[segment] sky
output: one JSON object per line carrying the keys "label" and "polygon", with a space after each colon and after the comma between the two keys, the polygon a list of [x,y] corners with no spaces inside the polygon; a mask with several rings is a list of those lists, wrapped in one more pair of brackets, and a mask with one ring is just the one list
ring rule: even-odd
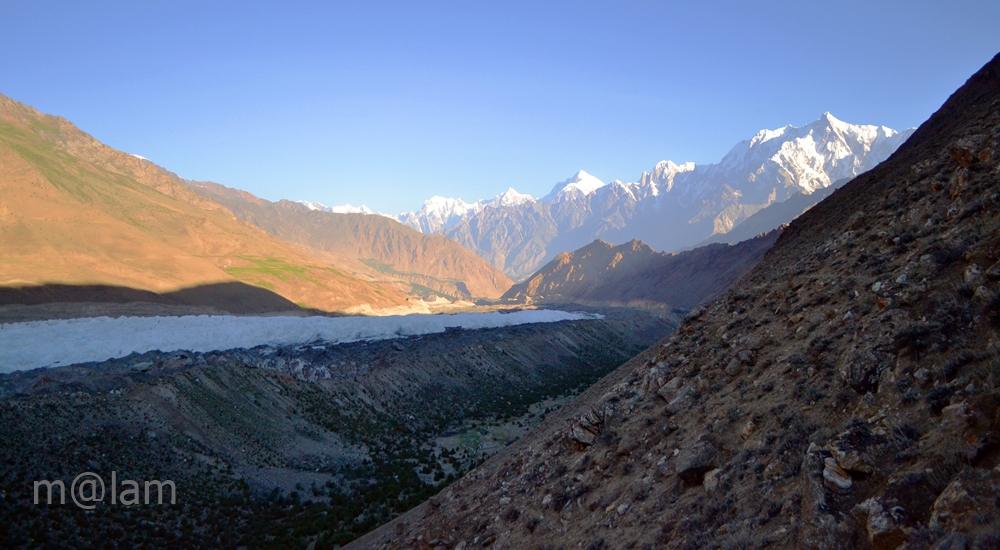
{"label": "sky", "polygon": [[215,181],[269,199],[311,200],[330,205],[363,203],[386,214],[414,210],[433,194],[475,201],[511,188],[540,197],[581,168],[605,181],[634,181],[661,160],[716,162],[734,145],[764,128],[806,125],[826,111],[847,122],[903,129],[923,123],[966,79],[1000,51],[1000,1],[842,0],[838,2],[766,1],[628,2],[457,1],[453,2],[78,2],[31,1],[0,4],[0,93],[50,114],[63,116],[107,145],[145,157],[187,179]]}

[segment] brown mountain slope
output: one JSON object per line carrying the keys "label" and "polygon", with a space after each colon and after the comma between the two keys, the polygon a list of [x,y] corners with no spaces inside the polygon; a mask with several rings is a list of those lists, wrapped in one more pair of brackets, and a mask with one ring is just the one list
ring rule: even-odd
{"label": "brown mountain slope", "polygon": [[0,286],[19,286],[54,283],[76,285],[113,285],[160,292],[237,280],[268,289],[296,303],[333,311],[365,303],[377,308],[404,304],[404,294],[354,278],[265,233],[255,226],[236,219],[227,209],[186,189],[171,174],[154,165],[101,144],[64,119],[44,114],[0,95]]}
{"label": "brown mountain slope", "polygon": [[425,548],[433,541],[455,548],[920,548],[994,548],[1000,544],[1000,387],[1000,302],[997,298],[1000,244],[1000,60],[998,55],[948,100],[888,161],[859,177],[794,221],[759,265],[726,295],[693,313],[670,339],[644,352],[544,422],[535,431],[417,509],[356,543],[355,547]]}
{"label": "brown mountain slope", "polygon": [[389,281],[401,281],[414,284],[403,286],[410,291],[426,287],[453,297],[497,299],[513,282],[487,262],[454,241],[438,235],[425,235],[384,216],[368,216],[360,214],[335,214],[312,210],[303,205],[285,200],[275,203],[261,199],[249,193],[210,182],[189,182],[184,184],[192,190],[227,207],[237,216],[260,227],[277,238],[307,246],[340,265]]}
{"label": "brown mountain slope", "polygon": [[736,245],[714,244],[678,254],[658,253],[644,243],[636,240],[617,246],[598,240],[572,253],[562,253],[525,281],[514,286],[501,298],[506,301],[521,303],[577,303],[595,305],[654,305],[670,307],[690,308],[716,297],[751,269],[773,244],[780,231],[768,233]]}

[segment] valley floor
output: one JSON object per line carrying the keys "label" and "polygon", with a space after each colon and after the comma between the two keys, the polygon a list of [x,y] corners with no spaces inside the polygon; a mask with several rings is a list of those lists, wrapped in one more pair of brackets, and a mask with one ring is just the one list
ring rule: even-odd
{"label": "valley floor", "polygon": [[[671,333],[678,320],[675,315],[623,310],[604,310],[604,317],[409,336],[391,340],[261,346],[220,351],[150,351],[96,363],[0,375],[0,529],[0,544],[6,547],[108,545],[121,547],[143,544],[164,547],[292,546],[344,544],[423,501],[497,451],[521,437],[562,404],[638,352]],[[33,481],[63,479],[68,487],[74,476],[85,470],[137,479],[169,479],[177,483],[177,505],[124,507],[102,503],[90,514],[71,505],[35,505],[31,503]]]}

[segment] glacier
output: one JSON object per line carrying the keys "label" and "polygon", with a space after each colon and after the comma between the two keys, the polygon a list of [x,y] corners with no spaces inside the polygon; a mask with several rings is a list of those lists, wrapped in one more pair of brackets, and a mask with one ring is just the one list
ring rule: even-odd
{"label": "glacier", "polygon": [[155,350],[164,352],[179,351],[207,352],[267,345],[296,345],[320,342],[327,344],[380,340],[444,332],[454,326],[465,330],[506,327],[524,324],[594,319],[602,318],[599,314],[574,313],[552,310],[523,310],[509,313],[470,313],[376,317],[208,316],[85,318],[0,324],[0,373],[102,361]]}

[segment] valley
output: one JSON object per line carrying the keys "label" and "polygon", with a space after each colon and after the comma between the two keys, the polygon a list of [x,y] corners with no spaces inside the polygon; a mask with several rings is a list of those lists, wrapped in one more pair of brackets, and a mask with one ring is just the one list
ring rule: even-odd
{"label": "valley", "polygon": [[[491,455],[523,435],[553,410],[639,351],[670,333],[680,317],[625,310],[601,310],[604,319],[530,324],[506,328],[450,331],[407,338],[332,345],[324,343],[284,347],[269,346],[213,352],[148,352],[102,362],[0,375],[0,440],[4,441],[0,507],[5,539],[12,544],[81,544],[110,538],[118,544],[256,546],[280,539],[286,545],[345,543],[422,502]],[[33,507],[30,503],[31,479],[55,479],[81,469],[175,480],[180,507],[151,510],[105,506],[98,509],[102,522],[79,523],[85,511],[66,506]]]}
{"label": "valley", "polygon": [[[885,71],[891,51],[852,57],[850,72],[794,75],[796,66],[832,65],[852,48],[848,26],[837,26],[838,56],[782,62],[776,77],[743,42],[726,50],[754,80],[706,81],[682,101],[699,68],[640,55],[665,48],[680,26],[636,50],[653,4],[632,11],[631,41],[586,40],[578,25],[592,7],[579,6],[521,35],[491,34],[506,18],[451,19],[467,6],[449,6],[431,26],[410,25],[430,4],[404,17],[405,34],[384,6],[370,14],[378,26],[352,28],[357,13],[327,5],[315,33],[291,37],[280,16],[241,30],[254,47],[233,40],[226,46],[282,67],[260,83],[251,62],[161,58],[149,65],[171,76],[169,98],[143,80],[118,82],[148,66],[104,54],[92,58],[112,69],[91,72],[74,54],[92,39],[38,44],[65,54],[67,83],[94,72],[117,85],[24,96],[42,108],[58,108],[95,132],[0,94],[0,548],[304,548],[312,550],[630,549],[989,550],[1000,545],[1000,54],[942,103],[920,83],[891,87],[898,110],[875,101],[907,67]],[[759,128],[830,108],[907,127],[922,104],[942,106],[918,128],[845,123],[828,112],[803,125]],[[333,38],[388,43],[405,41],[370,58],[352,42],[323,67],[301,53]],[[109,500],[92,493],[94,507],[79,505],[76,481],[85,474],[111,481]],[[417,210],[390,216],[356,204],[363,191],[397,210],[437,192]],[[635,181],[603,179],[582,170],[551,187],[566,168],[592,164],[603,175],[634,169]],[[111,124],[133,102],[144,105],[144,118]],[[178,50],[216,38],[214,27],[197,39],[168,40]],[[148,502],[152,484],[171,487],[171,502]],[[146,503],[117,496],[145,479]],[[536,38],[572,38],[506,56]],[[474,35],[489,45],[472,58],[461,45]],[[445,41],[453,31],[464,38],[432,52],[423,41]],[[661,150],[711,163],[661,161]],[[128,150],[171,162],[191,180]],[[510,188],[542,182],[540,199]],[[727,42],[711,14],[713,47]],[[609,10],[596,29],[618,30]],[[235,88],[212,88],[212,79],[233,80]],[[266,83],[266,101],[247,99]],[[702,102],[712,109],[687,120]],[[919,59],[922,79],[935,73]],[[284,34],[280,49],[265,38]]]}

